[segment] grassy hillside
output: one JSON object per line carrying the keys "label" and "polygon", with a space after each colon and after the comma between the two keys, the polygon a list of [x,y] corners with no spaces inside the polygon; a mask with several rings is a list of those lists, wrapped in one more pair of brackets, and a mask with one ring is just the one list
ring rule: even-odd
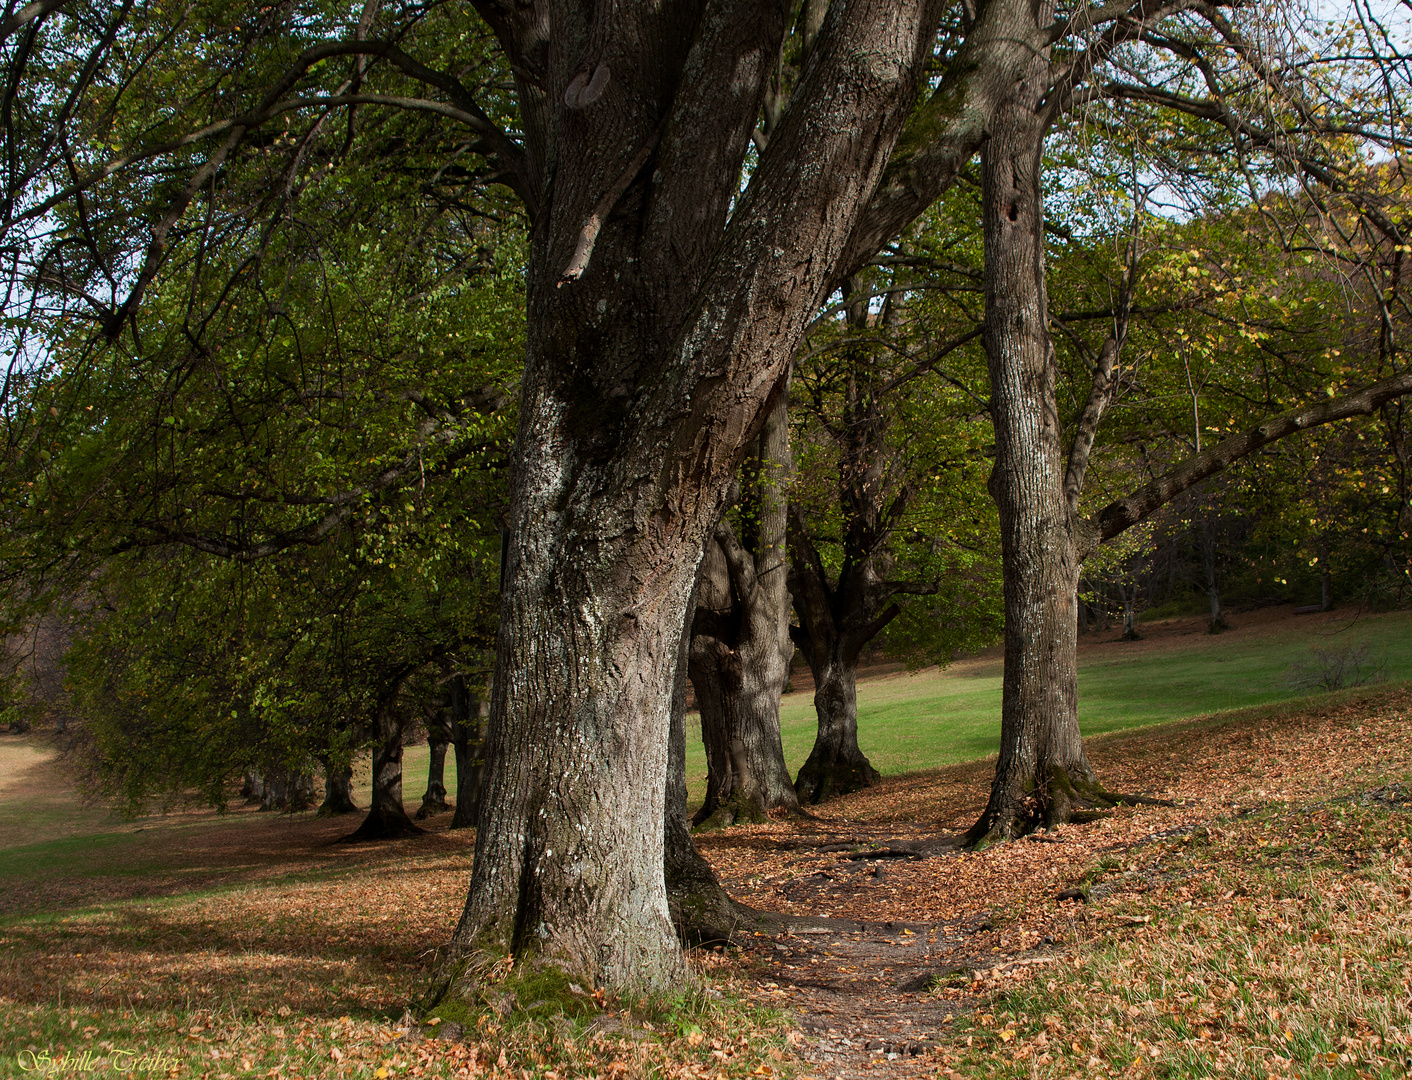
{"label": "grassy hillside", "polygon": [[[1369,642],[1373,653],[1385,658],[1387,675],[1393,680],[1412,679],[1412,612],[1360,615],[1348,612],[1295,616],[1288,607],[1231,616],[1235,628],[1217,637],[1205,633],[1202,619],[1181,619],[1143,625],[1143,641],[1122,642],[1116,633],[1088,636],[1080,645],[1080,722],[1086,736],[1300,697],[1288,682],[1290,665],[1309,659],[1311,648],[1336,649],[1353,642]],[[914,674],[902,672],[863,680],[859,687],[859,738],[862,749],[885,776],[988,756],[998,751],[1002,664],[998,652]],[[782,705],[782,731],[786,761],[796,772],[812,748],[816,723],[811,691],[787,695]],[[688,778],[694,805],[704,796],[705,757],[698,730],[688,732]]]}

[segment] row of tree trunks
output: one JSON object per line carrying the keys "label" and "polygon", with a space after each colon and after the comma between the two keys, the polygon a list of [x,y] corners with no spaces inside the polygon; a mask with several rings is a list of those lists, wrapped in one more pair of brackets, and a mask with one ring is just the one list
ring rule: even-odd
{"label": "row of tree trunks", "polygon": [[985,8],[966,44],[986,55],[984,81],[969,50],[927,123],[946,147],[895,177],[883,175],[928,69],[945,4],[850,0],[830,6],[813,53],[742,194],[740,169],[785,38],[789,5],[621,5],[612,9],[612,32],[597,9],[558,5],[551,39],[539,7],[486,5],[514,70],[526,153],[513,163],[534,206],[527,278],[527,331],[483,797],[470,891],[434,999],[479,1000],[483,975],[511,953],[517,971],[546,965],[579,983],[627,991],[675,989],[688,974],[669,916],[665,878],[665,782],[680,642],[703,546],[721,516],[736,469],[767,415],[804,328],[838,280],[919,212],[969,157],[1010,56],[1004,23]]}
{"label": "row of tree trunks", "polygon": [[262,812],[280,811],[287,812],[299,812],[312,808],[314,795],[313,772],[305,770],[292,770],[278,765],[265,769],[247,769],[245,775],[241,793],[247,804],[258,804]]}
{"label": "row of tree trunks", "polygon": [[781,392],[747,461],[741,501],[743,536],[738,539],[729,521],[723,520],[706,546],[696,582],[696,610],[687,661],[699,711],[708,767],[705,802],[692,820],[695,825],[717,826],[762,821],[771,810],[798,812],[799,804],[784,760],[778,713],[794,648],[789,633],[786,545],[786,488],[791,470],[786,393]]}
{"label": "row of tree trunks", "polygon": [[[731,939],[747,914],[729,899],[710,866],[701,856],[692,842],[687,814],[687,790],[685,776],[687,677],[688,653],[692,647],[692,633],[684,626],[671,705],[663,827],[664,877],[670,919],[681,941],[689,946]],[[697,596],[686,608],[693,617],[697,609]]]}

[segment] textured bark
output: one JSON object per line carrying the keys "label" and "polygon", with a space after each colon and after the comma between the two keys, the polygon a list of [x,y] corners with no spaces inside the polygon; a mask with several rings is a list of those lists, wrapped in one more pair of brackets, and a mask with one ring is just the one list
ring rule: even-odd
{"label": "textured bark", "polygon": [[742,517],[749,526],[742,544],[729,523],[723,521],[707,546],[698,574],[696,615],[689,654],[690,675],[700,713],[708,766],[707,794],[693,824],[723,826],[740,821],[762,821],[770,810],[798,811],[799,805],[784,759],[779,724],[779,708],[794,647],[789,635],[789,604],[785,553],[787,508],[784,489],[790,471],[786,396],[781,393],[765,424],[751,460]]}
{"label": "textured bark", "polygon": [[483,745],[486,718],[489,712],[489,702],[478,698],[470,692],[463,677],[458,675],[451,679],[449,685],[449,705],[452,722],[451,728],[457,771],[457,794],[451,829],[475,827],[480,808],[484,760]]}
{"label": "textured bark", "polygon": [[375,723],[372,762],[372,780],[371,803],[367,816],[356,831],[344,838],[345,843],[395,838],[424,832],[406,814],[402,798],[403,723],[394,701],[389,699],[379,707]]}
{"label": "textured bark", "polygon": [[1084,750],[1077,719],[1076,598],[1080,561],[1065,484],[1066,473],[1055,388],[1057,368],[1048,330],[1040,169],[1046,121],[1041,109],[1050,71],[1045,49],[1038,47],[1025,79],[996,114],[982,157],[982,198],[985,256],[985,341],[991,380],[991,409],[996,435],[996,458],[989,485],[999,511],[1006,616],[1000,753],[989,803],[967,838],[974,843],[1019,835],[1041,823],[1060,824],[1098,783]]}
{"label": "textured bark", "polygon": [[319,816],[332,816],[357,812],[358,808],[352,799],[351,793],[352,781],[352,769],[349,764],[336,769],[325,764],[325,797],[318,810]]}
{"label": "textured bark", "polygon": [[[742,196],[738,169],[784,34],[784,4],[612,7],[613,26],[583,23],[592,9],[555,4],[549,40],[535,8],[495,7],[496,31],[516,59],[528,155],[545,163],[528,273],[528,330],[483,793],[472,882],[447,969],[431,996],[472,997],[487,959],[510,951],[610,988],[668,988],[686,975],[670,919],[664,877],[664,810],[672,692],[687,605],[705,537],[718,520],[742,452],[761,426],[804,325],[830,286],[830,273],[879,177],[912,103],[941,5],[847,0],[831,11],[808,69]],[[585,103],[585,87],[600,63],[611,69],[600,97]],[[602,205],[628,175],[620,200]],[[646,146],[651,163],[634,172]]]}

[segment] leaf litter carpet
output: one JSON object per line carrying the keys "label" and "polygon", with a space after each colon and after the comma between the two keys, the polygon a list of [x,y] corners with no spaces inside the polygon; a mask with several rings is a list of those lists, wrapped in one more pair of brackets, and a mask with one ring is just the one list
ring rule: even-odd
{"label": "leaf litter carpet", "polygon": [[[897,778],[817,809],[817,817],[697,835],[697,843],[734,899],[777,918],[747,938],[737,989],[749,999],[784,1013],[808,1077],[946,1075],[953,1021],[989,1023],[981,1011],[999,992],[1038,979],[1085,948],[1129,932],[1150,919],[1115,911],[1144,893],[1174,904],[1199,893],[1201,871],[1176,881],[1162,871],[1160,845],[1182,843],[1266,806],[1308,806],[1412,768],[1412,742],[1407,725],[1412,693],[1401,689],[1294,703],[1285,709],[1213,718],[1089,741],[1090,758],[1109,789],[1170,800],[1175,806],[1122,807],[1108,819],[1008,842],[975,854],[950,849],[945,841],[971,825],[983,808],[994,761],[978,762]],[[1117,868],[1116,880],[1093,889],[1082,888],[1098,866]]]}

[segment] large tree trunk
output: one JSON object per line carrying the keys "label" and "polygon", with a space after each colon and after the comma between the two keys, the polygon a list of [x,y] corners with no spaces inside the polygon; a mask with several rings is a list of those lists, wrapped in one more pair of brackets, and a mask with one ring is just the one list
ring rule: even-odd
{"label": "large tree trunk", "polygon": [[790,470],[786,398],[782,392],[763,428],[748,480],[746,518],[754,525],[742,544],[728,522],[722,522],[707,547],[698,573],[697,611],[689,654],[690,675],[700,713],[708,764],[707,794],[693,823],[722,827],[740,821],[762,821],[770,810],[798,811],[799,805],[783,756],[778,713],[794,647],[789,635],[789,602],[785,554],[787,508],[783,491]]}
{"label": "large tree trunk", "polygon": [[407,816],[402,799],[403,724],[395,701],[396,695],[394,691],[379,707],[376,714],[372,760],[372,785],[370,810],[357,830],[343,839],[346,843],[388,839],[424,832]]}
{"label": "large tree trunk", "polygon": [[742,196],[739,171],[784,34],[786,5],[614,7],[612,30],[587,8],[555,5],[552,44],[538,8],[504,6],[497,36],[523,52],[516,71],[535,209],[527,281],[527,335],[483,794],[469,896],[432,999],[481,1000],[486,975],[511,952],[517,973],[539,970],[618,990],[671,988],[688,974],[667,910],[663,826],[672,696],[683,624],[704,540],[719,518],[744,448],[757,435],[806,321],[822,301],[911,106],[941,7],[853,0],[830,19],[804,77]]}
{"label": "large tree trunk", "polygon": [[357,812],[358,808],[352,799],[351,793],[352,781],[352,766],[332,767],[326,762],[324,770],[325,797],[318,811],[319,816],[332,816]]}
{"label": "large tree trunk", "polygon": [[452,724],[451,730],[457,771],[457,792],[455,810],[450,828],[475,828],[480,809],[484,758],[483,747],[485,721],[489,711],[489,703],[470,693],[463,676],[457,674],[450,682],[450,705]]}
{"label": "large tree trunk", "polygon": [[1077,715],[1076,595],[1080,562],[1064,488],[1065,470],[1056,400],[1056,363],[1047,327],[1040,169],[1045,124],[1040,115],[1048,64],[1042,52],[1034,58],[1027,80],[998,112],[982,155],[983,214],[985,255],[985,342],[990,372],[996,456],[989,487],[999,510],[1006,619],[1000,753],[988,806],[967,837],[973,844],[1020,835],[1040,824],[1063,823],[1099,784],[1082,744]]}

